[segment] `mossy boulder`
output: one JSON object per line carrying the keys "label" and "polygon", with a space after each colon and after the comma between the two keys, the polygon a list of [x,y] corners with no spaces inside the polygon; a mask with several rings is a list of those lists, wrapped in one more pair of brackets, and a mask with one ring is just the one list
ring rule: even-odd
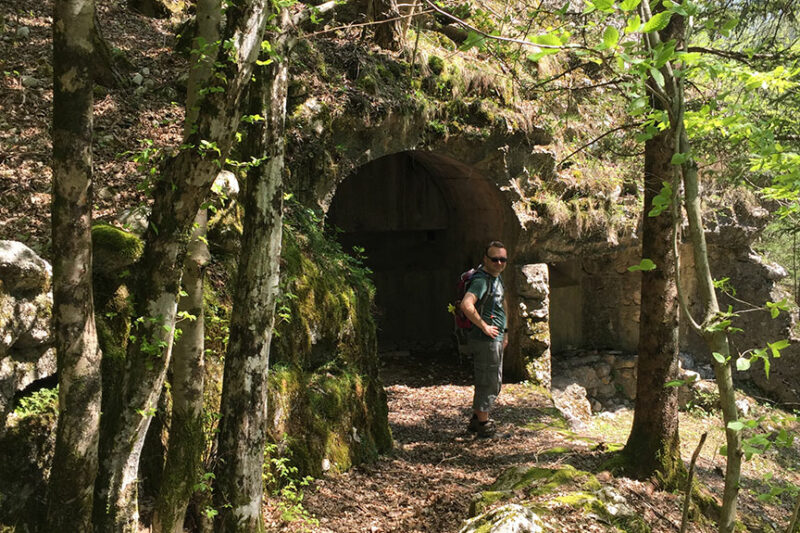
{"label": "mossy boulder", "polygon": [[545,495],[566,488],[570,490],[591,491],[599,490],[601,486],[595,476],[588,472],[578,470],[569,465],[564,465],[558,468],[546,468],[519,466],[511,468],[503,472],[488,490],[475,496],[471,502],[470,511],[471,517],[483,512],[498,500],[510,499],[521,494],[530,497]]}
{"label": "mossy boulder", "polygon": [[143,250],[143,242],[138,236],[109,224],[98,224],[92,227],[93,269],[98,273],[107,276],[117,274],[133,265],[139,258]]}
{"label": "mossy boulder", "polygon": [[55,446],[55,430],[57,417],[55,401],[48,405],[41,404],[39,412],[30,412],[9,424],[9,428],[0,439],[0,515],[0,531],[34,531],[45,511],[46,484]]}
{"label": "mossy boulder", "polygon": [[[471,506],[471,515],[475,516],[462,531],[524,531],[520,529],[508,529],[506,523],[517,524],[508,520],[509,509],[513,509],[516,517],[536,517],[536,526],[532,531],[559,531],[558,525],[566,509],[571,513],[582,515],[569,520],[586,523],[599,521],[607,526],[604,530],[619,531],[631,533],[650,533],[651,529],[649,525],[613,486],[601,484],[593,474],[576,469],[568,464],[557,468],[517,467],[505,471],[489,489],[475,496]],[[502,505],[498,507],[499,502],[509,502]]]}
{"label": "mossy boulder", "polygon": [[144,246],[142,239],[134,234],[111,225],[102,223],[92,227],[93,279],[93,286],[98,309],[102,309],[108,299],[112,297],[127,276],[129,270],[138,260],[141,256]]}

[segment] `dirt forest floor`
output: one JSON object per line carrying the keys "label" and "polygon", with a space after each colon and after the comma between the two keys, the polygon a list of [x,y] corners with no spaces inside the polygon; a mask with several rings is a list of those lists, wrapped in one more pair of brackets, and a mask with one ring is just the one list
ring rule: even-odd
{"label": "dirt forest floor", "polygon": [[[520,465],[553,468],[566,464],[595,473],[604,487],[612,487],[657,532],[680,531],[683,495],[660,491],[653,483],[613,477],[602,469],[612,442],[623,442],[631,420],[630,409],[613,415],[606,413],[576,432],[565,430],[546,396],[527,384],[505,384],[493,415],[499,425],[500,437],[478,440],[466,431],[472,392],[468,365],[445,359],[406,355],[383,359],[382,375],[389,399],[391,429],[395,440],[395,449],[374,463],[314,482],[306,491],[303,508],[319,522],[282,522],[276,509],[268,518],[271,528],[282,531],[345,532],[458,532],[468,517],[473,494],[487,489],[504,470]],[[792,501],[788,499],[767,505],[759,502],[746,468],[739,506],[745,522],[755,523],[748,515],[759,516],[763,525],[748,525],[749,531],[771,531],[769,523],[785,527]],[[566,505],[554,510],[548,521],[554,532],[620,531],[601,519]],[[722,494],[721,458],[709,446],[698,464],[698,477],[715,494]],[[686,430],[709,425],[709,419],[687,417]],[[697,442],[691,434],[683,447],[686,464]],[[687,531],[714,531],[713,525],[692,523]]]}

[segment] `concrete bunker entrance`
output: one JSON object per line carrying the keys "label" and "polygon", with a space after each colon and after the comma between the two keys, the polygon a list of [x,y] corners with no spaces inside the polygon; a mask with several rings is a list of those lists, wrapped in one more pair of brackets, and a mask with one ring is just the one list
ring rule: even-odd
{"label": "concrete bunker entrance", "polygon": [[453,300],[455,283],[460,273],[479,263],[485,244],[494,239],[503,240],[512,256],[518,233],[513,212],[496,185],[477,170],[441,153],[417,151],[407,151],[383,157],[362,166],[338,186],[327,214],[329,223],[341,229],[339,239],[346,251],[356,246],[364,249],[366,265],[372,270],[375,282],[379,351],[453,351],[452,317],[448,312],[448,304]]}

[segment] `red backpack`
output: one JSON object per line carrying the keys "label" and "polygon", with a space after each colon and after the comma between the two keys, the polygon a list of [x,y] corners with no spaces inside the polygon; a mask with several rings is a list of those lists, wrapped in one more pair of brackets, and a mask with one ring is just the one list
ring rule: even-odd
{"label": "red backpack", "polygon": [[[478,266],[462,273],[456,286],[456,291],[455,300],[453,306],[455,336],[459,345],[465,345],[467,342],[467,335],[473,324],[464,314],[460,307],[461,302],[465,295],[473,278],[477,275],[486,276],[486,273]],[[491,292],[487,290],[483,297],[476,303],[476,308],[481,315],[484,306]]]}

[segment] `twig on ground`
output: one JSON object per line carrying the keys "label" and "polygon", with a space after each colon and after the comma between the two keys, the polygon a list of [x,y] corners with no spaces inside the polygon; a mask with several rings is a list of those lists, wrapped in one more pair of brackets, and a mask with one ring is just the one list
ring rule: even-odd
{"label": "twig on ground", "polygon": [[800,495],[798,495],[792,514],[790,522],[787,528],[785,533],[793,533],[796,528],[798,520],[798,516],[800,513]]}
{"label": "twig on ground", "polygon": [[680,530],[681,533],[685,533],[688,521],[689,508],[691,500],[692,485],[695,465],[698,457],[707,437],[707,432],[704,432],[701,436],[698,444],[691,458],[684,501],[683,511]]}

